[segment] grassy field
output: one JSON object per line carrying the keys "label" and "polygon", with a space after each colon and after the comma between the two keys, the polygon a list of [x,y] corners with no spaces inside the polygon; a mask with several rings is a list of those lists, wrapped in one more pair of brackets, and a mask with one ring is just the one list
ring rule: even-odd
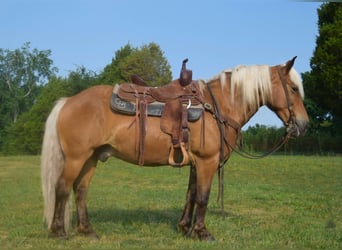
{"label": "grassy field", "polygon": [[48,238],[46,229],[42,222],[42,213],[43,209],[40,182],[39,157],[0,157],[0,248],[7,249],[19,248],[48,249],[143,249],[244,249],[261,248],[342,249],[342,157],[288,156],[273,156],[260,160],[248,160],[234,155],[225,167],[225,206],[226,218],[222,219],[219,205],[216,201],[217,193],[217,177],[213,185],[207,217],[207,227],[217,240],[213,244],[185,238],[177,231],[177,222],[181,214],[185,199],[189,168],[175,169],[169,167],[155,168],[145,168],[133,166],[113,158],[106,163],[99,165],[91,185],[88,200],[89,216],[101,240],[92,240],[76,235],[72,228],[69,234],[69,240],[63,241]]}

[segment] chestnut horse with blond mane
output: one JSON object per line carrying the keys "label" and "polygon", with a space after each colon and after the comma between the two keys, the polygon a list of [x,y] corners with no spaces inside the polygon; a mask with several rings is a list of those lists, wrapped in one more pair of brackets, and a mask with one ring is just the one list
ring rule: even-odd
{"label": "chestnut horse with blond mane", "polygon": [[[197,81],[203,96],[206,108],[203,114],[203,121],[200,120],[188,123],[190,134],[188,151],[190,162],[190,175],[184,210],[178,225],[179,229],[186,235],[197,237],[201,240],[210,240],[214,239],[207,229],[205,223],[205,218],[212,181],[215,174],[225,161],[229,158],[240,132],[240,128],[255,114],[260,106],[265,105],[273,111],[282,121],[287,128],[288,134],[295,136],[303,135],[306,131],[309,119],[303,103],[304,91],[300,77],[293,67],[295,57],[285,64],[273,66],[262,65],[248,66],[240,66],[233,69],[224,71],[207,82]],[[138,159],[135,149],[136,143],[135,138],[131,136],[135,131],[131,117],[112,111],[109,104],[113,89],[111,86],[95,86],[81,92],[75,96],[60,99],[55,105],[47,120],[42,149],[41,174],[45,209],[43,214],[51,237],[67,238],[66,230],[70,219],[70,194],[73,189],[75,196],[77,220],[77,232],[90,237],[98,237],[90,224],[87,211],[86,198],[91,179],[95,171],[98,160],[106,160],[110,155],[138,165]],[[147,116],[147,122],[148,126],[146,131],[144,157],[144,165],[151,166],[168,165],[169,154],[172,144],[170,136],[162,132],[160,128],[160,117]]]}

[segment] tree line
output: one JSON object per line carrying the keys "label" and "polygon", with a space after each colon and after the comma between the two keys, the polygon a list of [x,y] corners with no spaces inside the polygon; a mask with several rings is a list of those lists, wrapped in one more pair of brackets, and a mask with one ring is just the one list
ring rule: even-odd
{"label": "tree line", "polygon": [[[301,154],[310,155],[314,154],[325,155],[334,155],[342,153],[341,145],[342,139],[342,135],[330,130],[316,130],[310,129],[305,136],[291,139],[282,147],[276,153],[287,154]],[[242,150],[252,153],[256,153],[256,155],[268,152],[274,148],[282,139],[285,133],[285,128],[279,128],[272,126],[268,126],[257,124],[255,126],[251,126],[246,130],[242,132]]]}
{"label": "tree line", "polygon": [[[159,86],[172,80],[171,68],[163,52],[158,44],[152,42],[137,48],[127,44],[116,51],[110,63],[99,73],[90,70],[80,66],[65,77],[58,76],[58,70],[52,63],[50,50],[30,49],[30,43],[26,43],[20,48],[14,50],[0,49],[0,154],[4,155],[13,154],[40,154],[42,138],[46,119],[56,100],[63,96],[71,96],[85,89],[98,84],[111,84],[123,82],[129,82],[132,74],[137,74],[154,86]],[[311,70],[302,74],[303,82],[306,95],[304,102],[310,117],[309,131],[306,136],[291,141],[280,151],[287,153],[305,153],[314,154],[333,153],[342,153],[342,24],[342,5],[335,3],[323,3],[317,11],[319,35],[316,40],[316,47],[310,62]],[[252,152],[264,152],[270,149],[284,133],[284,128],[268,127],[257,124],[243,132],[245,150]]]}

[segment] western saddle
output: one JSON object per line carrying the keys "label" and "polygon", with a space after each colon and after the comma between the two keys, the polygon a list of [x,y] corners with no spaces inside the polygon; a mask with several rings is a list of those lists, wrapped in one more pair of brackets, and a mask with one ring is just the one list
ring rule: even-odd
{"label": "western saddle", "polygon": [[203,96],[198,84],[192,80],[192,71],[186,69],[187,58],[183,61],[179,79],[174,80],[167,84],[161,87],[148,87],[144,80],[136,75],[132,76],[132,83],[126,83],[114,86],[113,95],[111,101],[111,106],[114,111],[126,114],[135,115],[136,129],[136,149],[139,155],[139,165],[144,165],[144,154],[146,130],[146,119],[148,115],[161,117],[160,122],[160,127],[163,132],[171,136],[172,145],[169,157],[169,164],[176,167],[180,167],[189,163],[189,156],[188,152],[189,146],[189,135],[188,120],[193,121],[197,120],[202,116],[203,110]]}

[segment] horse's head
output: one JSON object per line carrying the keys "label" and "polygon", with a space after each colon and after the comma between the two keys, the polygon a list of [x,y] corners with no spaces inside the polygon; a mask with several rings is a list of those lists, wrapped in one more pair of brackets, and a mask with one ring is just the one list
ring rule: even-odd
{"label": "horse's head", "polygon": [[267,102],[267,106],[276,113],[279,118],[283,121],[287,128],[287,132],[292,135],[297,136],[304,135],[307,129],[309,118],[303,103],[304,93],[302,82],[300,77],[293,67],[296,57],[292,58],[294,59],[288,61],[285,65],[281,65],[275,66],[271,68],[272,74],[271,80],[272,84],[272,97]]}

